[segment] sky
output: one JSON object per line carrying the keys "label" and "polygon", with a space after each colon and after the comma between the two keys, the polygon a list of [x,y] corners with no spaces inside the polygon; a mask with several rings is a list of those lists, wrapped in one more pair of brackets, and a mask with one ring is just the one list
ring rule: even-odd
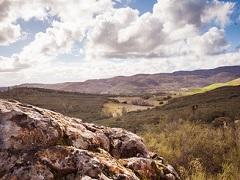
{"label": "sky", "polygon": [[25,83],[52,83],[84,81],[88,79],[96,79],[147,73],[173,72],[179,70],[188,70],[214,68],[219,66],[240,65],[240,0],[186,0],[182,1],[176,0],[87,0],[31,0],[27,1],[17,0],[0,0],[0,86],[7,86]]}

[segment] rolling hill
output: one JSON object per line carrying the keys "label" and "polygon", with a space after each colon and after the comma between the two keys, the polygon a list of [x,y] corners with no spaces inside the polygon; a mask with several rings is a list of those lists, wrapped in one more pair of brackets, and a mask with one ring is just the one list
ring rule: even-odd
{"label": "rolling hill", "polygon": [[208,86],[201,88],[194,89],[190,90],[189,94],[203,93],[209,91],[222,87],[229,86],[239,86],[240,84],[240,78],[236,78],[238,79],[234,79],[234,80],[223,83],[218,83],[212,84]]}
{"label": "rolling hill", "polygon": [[[222,117],[228,117],[232,119],[240,119],[240,86],[227,86],[225,87],[217,88],[217,89],[203,93],[175,98],[171,100],[165,105],[156,108],[143,111],[135,112],[131,112],[126,114],[119,118],[110,118],[100,121],[101,124],[113,127],[119,127],[127,129],[136,132],[141,132],[144,128],[145,125],[155,125],[164,120],[165,118],[169,122],[184,120],[198,121],[205,123],[209,123],[213,122],[215,118]],[[197,106],[197,109],[193,110],[193,106]]]}
{"label": "rolling hill", "polygon": [[[141,131],[145,125],[153,125],[159,123],[160,120],[165,119],[173,121],[181,119],[188,120],[192,120],[206,122],[212,122],[217,117],[225,116],[233,118],[237,117],[240,118],[240,86],[225,86],[206,92],[187,96],[172,98],[164,105],[153,108],[144,108],[148,110],[141,110],[134,112],[129,112],[120,117],[111,117],[107,116],[103,113],[104,105],[113,99],[108,95],[81,94],[81,93],[66,92],[34,88],[16,88],[4,92],[0,92],[0,98],[7,99],[14,99],[24,103],[26,103],[56,111],[69,116],[80,118],[88,122],[92,122],[113,127],[121,127],[136,132]],[[193,112],[192,107],[196,105],[198,106],[197,110]],[[123,103],[118,104],[123,106]],[[131,104],[125,104],[129,106]]]}
{"label": "rolling hill", "polygon": [[104,95],[82,94],[78,93],[57,91],[45,89],[31,88],[14,88],[7,91],[0,92],[0,98],[7,99],[13,99],[19,101],[23,103],[31,104],[40,107],[45,108],[73,117],[80,118],[88,122],[97,120],[106,117],[102,114],[102,110],[104,103],[108,102],[108,96]]}
{"label": "rolling hill", "polygon": [[172,73],[146,74],[140,74],[132,76],[123,76],[115,77],[107,79],[102,79],[88,80],[84,82],[70,82],[55,84],[23,84],[17,87],[30,87],[50,89],[65,91],[85,93],[96,94],[117,94],[115,95],[123,94],[127,95],[138,94],[156,93],[173,91],[186,90],[195,88],[199,88],[210,85],[216,83],[224,83],[240,77],[240,66],[227,66],[225,67],[221,67],[214,69],[203,70],[187,71],[180,71]]}

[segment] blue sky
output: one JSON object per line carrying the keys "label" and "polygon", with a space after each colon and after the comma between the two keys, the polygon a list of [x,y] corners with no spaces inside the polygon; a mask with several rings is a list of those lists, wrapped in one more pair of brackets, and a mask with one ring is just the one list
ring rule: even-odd
{"label": "blue sky", "polygon": [[[32,82],[44,82],[51,83],[67,81],[82,81],[94,78],[105,78],[120,75],[131,75],[139,73],[149,73],[170,72],[178,70],[188,70],[206,68],[212,68],[223,65],[236,65],[240,64],[240,12],[240,0],[209,0],[187,0],[183,1],[173,0],[95,0],[87,1],[75,0],[49,1],[25,1],[17,0],[13,3],[9,0],[5,0],[0,4],[0,8],[7,12],[0,13],[0,86]],[[155,12],[152,11],[155,4]],[[3,79],[6,75],[9,79]]]}
{"label": "blue sky", "polygon": [[138,9],[141,13],[152,11],[153,5],[158,1],[156,0],[134,0],[130,3],[130,7]]}
{"label": "blue sky", "polygon": [[232,16],[232,21],[228,27],[226,29],[226,37],[228,40],[232,45],[232,46],[236,48],[237,47],[240,45],[240,0],[233,0],[231,1],[236,3],[235,11]]}

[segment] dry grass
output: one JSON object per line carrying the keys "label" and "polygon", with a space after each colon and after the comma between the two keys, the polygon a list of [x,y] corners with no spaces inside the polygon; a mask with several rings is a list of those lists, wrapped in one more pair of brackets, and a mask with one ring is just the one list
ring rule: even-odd
{"label": "dry grass", "polygon": [[167,123],[163,121],[158,126],[146,126],[144,131],[140,134],[144,137],[145,142],[151,150],[157,152],[165,158],[172,164],[174,164],[177,168],[183,179],[194,179],[198,180],[205,179],[231,179],[235,180],[240,178],[240,133],[239,135],[240,125],[235,124],[235,128],[229,126],[227,129],[219,128],[215,128],[207,124],[198,124],[190,121],[186,121]]}
{"label": "dry grass", "polygon": [[115,117],[119,117],[129,112],[139,111],[148,110],[146,109],[151,109],[154,107],[148,106],[143,106],[135,105],[120,103],[113,102],[109,101],[110,102],[105,103],[102,112],[103,110],[103,113],[107,116]]}

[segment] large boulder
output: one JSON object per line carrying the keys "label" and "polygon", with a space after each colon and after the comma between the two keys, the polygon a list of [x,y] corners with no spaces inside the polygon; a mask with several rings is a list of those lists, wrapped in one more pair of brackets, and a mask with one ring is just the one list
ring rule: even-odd
{"label": "large boulder", "polygon": [[87,123],[84,123],[79,119],[67,117],[55,112],[28,105],[22,104],[16,101],[0,100],[0,179],[6,180],[10,179],[15,180],[33,179],[31,180],[54,179],[65,179],[74,180],[80,179],[85,180],[98,179],[107,180],[112,179],[127,180],[150,179],[179,179],[177,174],[171,166],[164,164],[162,158],[148,151],[141,138],[134,134],[125,130],[116,128],[110,128]]}

